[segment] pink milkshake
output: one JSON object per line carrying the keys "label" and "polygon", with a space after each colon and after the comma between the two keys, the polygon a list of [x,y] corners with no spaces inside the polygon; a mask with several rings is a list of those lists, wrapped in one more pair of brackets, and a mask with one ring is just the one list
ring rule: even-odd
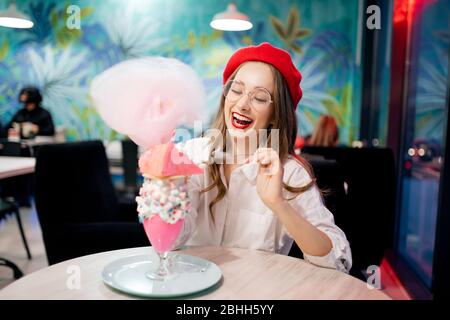
{"label": "pink milkshake", "polygon": [[139,219],[143,223],[146,234],[153,248],[160,258],[160,264],[157,271],[147,273],[147,277],[153,280],[164,280],[173,275],[167,263],[168,252],[173,250],[183,228],[185,217],[188,213],[190,208],[190,201],[188,193],[188,177],[194,174],[200,174],[204,172],[180,151],[176,149],[174,144],[170,143],[154,146],[148,149],[139,159],[139,167],[144,176],[144,182],[136,199],[138,206]]}
{"label": "pink milkshake", "polygon": [[175,243],[183,227],[184,219],[179,219],[176,223],[172,224],[163,221],[159,215],[153,215],[153,216],[143,221],[144,227],[146,234],[150,241],[150,242],[157,253],[163,253],[172,250]]}

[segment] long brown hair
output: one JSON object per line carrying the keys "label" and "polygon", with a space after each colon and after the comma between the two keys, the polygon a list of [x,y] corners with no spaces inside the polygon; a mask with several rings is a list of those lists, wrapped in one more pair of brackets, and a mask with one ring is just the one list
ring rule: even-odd
{"label": "long brown hair", "polygon": [[311,137],[307,142],[308,145],[321,146],[328,147],[332,146],[336,146],[339,137],[339,133],[337,124],[335,119],[331,116],[326,115],[322,115],[319,119],[318,123],[317,123],[315,128]]}
{"label": "long brown hair", "polygon": [[[311,179],[309,183],[303,186],[295,187],[287,185],[283,182],[283,188],[294,194],[294,198],[298,195],[310,189],[315,183],[315,179],[312,168],[308,162],[303,158],[295,153],[294,149],[297,132],[297,125],[296,116],[292,100],[286,83],[283,77],[277,69],[271,65],[267,64],[270,68],[275,78],[275,86],[273,100],[273,106],[274,110],[272,123],[267,130],[269,135],[268,144],[270,147],[270,129],[279,129],[279,155],[281,163],[285,163],[287,159],[288,155],[292,155],[307,171]],[[216,198],[212,200],[208,207],[211,215],[213,206],[221,200],[225,196],[226,188],[220,176],[220,164],[214,163],[208,166],[210,176],[213,183],[200,192],[207,192],[217,187],[218,192]],[[222,94],[220,102],[219,110],[211,127],[220,131],[224,142],[227,132],[224,113],[225,99],[224,95]],[[236,74],[243,64],[234,71],[228,80],[233,80]],[[226,146],[224,144],[223,152]]]}

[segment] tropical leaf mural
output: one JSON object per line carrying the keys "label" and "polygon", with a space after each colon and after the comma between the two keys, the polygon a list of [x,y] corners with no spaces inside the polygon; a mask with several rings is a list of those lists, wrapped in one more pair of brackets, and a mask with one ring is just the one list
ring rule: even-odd
{"label": "tropical leaf mural", "polygon": [[320,72],[328,72],[329,76],[327,81],[340,86],[345,85],[351,75],[354,71],[354,67],[351,42],[348,36],[341,32],[333,30],[325,30],[316,33],[311,39],[305,47],[305,59],[308,59],[317,55],[323,55],[324,57],[320,62],[319,68]]}
{"label": "tropical leaf mural", "polygon": [[422,73],[418,81],[418,95],[416,103],[416,136],[421,137],[427,137],[435,139],[439,141],[442,137],[442,132],[444,132],[445,115],[447,88],[447,70],[448,57],[445,61],[441,55],[437,55],[440,59],[438,63],[432,63],[423,58],[420,61]]}
{"label": "tropical leaf mural", "polygon": [[34,23],[33,28],[24,30],[26,36],[19,42],[22,44],[33,42],[39,44],[45,43],[51,40],[53,33],[53,31],[50,19],[52,11],[54,11],[56,7],[56,1],[36,1],[32,2],[29,2],[27,7],[25,11],[30,17]]}
{"label": "tropical leaf mural", "polygon": [[[66,8],[71,4],[66,2],[66,6],[62,8],[53,8],[50,14],[50,20],[55,36],[55,41],[58,46],[62,48],[67,48],[71,44],[77,42],[80,38],[82,34],[82,29],[71,29],[67,28],[66,23],[68,16],[69,18]],[[80,8],[80,19],[84,19],[91,15],[94,11],[93,7],[86,7]]]}
{"label": "tropical leaf mural", "polygon": [[268,41],[265,39],[266,29],[266,21],[255,21],[252,29],[244,31],[236,32],[223,32],[223,40],[233,48],[238,48],[244,46],[253,45],[258,44],[264,41]]}
{"label": "tropical leaf mural", "polygon": [[92,74],[96,74],[123,60],[123,53],[119,46],[112,42],[107,32],[102,24],[98,23],[95,23],[91,25],[83,26],[83,31],[81,35],[80,41],[78,44],[83,46],[89,54],[89,57],[85,63],[84,67],[89,68]]}
{"label": "tropical leaf mural", "polygon": [[61,123],[68,124],[82,119],[77,118],[68,106],[73,101],[80,103],[84,102],[87,90],[85,86],[88,70],[80,68],[81,63],[86,59],[87,54],[84,52],[79,52],[75,55],[70,48],[60,52],[49,46],[45,46],[41,55],[36,49],[29,49],[28,53],[30,64],[29,77],[30,83],[40,88],[43,95],[43,104],[50,110],[57,121]]}
{"label": "tropical leaf mural", "polygon": [[0,60],[1,60],[5,59],[8,53],[9,49],[9,44],[7,40],[3,40],[3,43],[1,43],[0,48]]}
{"label": "tropical leaf mural", "polygon": [[165,39],[157,36],[157,32],[159,27],[159,21],[150,16],[143,16],[137,17],[137,12],[133,10],[133,6],[117,7],[116,5],[116,11],[114,11],[108,19],[103,20],[104,27],[113,43],[116,44],[121,52],[124,59],[136,58],[144,56],[156,48],[165,43]]}
{"label": "tropical leaf mural", "polygon": [[449,43],[450,41],[450,32],[447,30],[439,30],[435,32],[435,36],[440,39],[446,43]]}
{"label": "tropical leaf mural", "polygon": [[296,6],[292,6],[289,12],[286,23],[283,23],[281,20],[274,16],[270,16],[270,21],[273,28],[276,33],[283,43],[286,49],[291,50],[298,54],[302,54],[303,52],[300,41],[302,40],[311,34],[312,30],[305,28],[300,28],[300,15]]}
{"label": "tropical leaf mural", "polygon": [[408,94],[409,105],[414,106],[415,117],[409,127],[412,140],[417,140],[434,141],[443,146],[444,144],[446,126],[446,115],[448,111],[448,82],[450,38],[449,24],[450,18],[450,0],[431,1],[420,13],[420,24],[414,24],[415,32],[419,37],[413,38],[412,53],[412,59],[410,63],[414,71],[411,75],[413,77],[409,81],[418,84]]}
{"label": "tropical leaf mural", "polygon": [[[353,127],[350,120],[359,106],[358,100],[354,101],[353,81],[356,76],[353,52],[356,39],[356,31],[348,28],[348,22],[357,23],[357,2],[345,0],[286,0],[274,2],[242,1],[238,3],[239,10],[248,13],[254,25],[252,29],[241,32],[223,32],[209,28],[209,22],[213,15],[222,9],[223,3],[219,0],[204,1],[190,0],[156,0],[152,1],[132,0],[127,1],[115,0],[90,1],[22,0],[17,3],[20,10],[30,14],[35,24],[34,28],[27,30],[0,29],[0,120],[3,124],[8,122],[19,107],[17,95],[23,85],[37,85],[44,93],[44,106],[51,111],[57,125],[66,127],[67,137],[72,140],[99,138],[104,140],[123,138],[107,126],[97,114],[88,96],[90,82],[99,73],[111,66],[124,60],[149,55],[158,55],[176,58],[191,65],[203,79],[207,92],[208,113],[207,118],[212,119],[216,112],[222,92],[222,71],[228,59],[237,48],[266,41],[289,51],[303,76],[302,85],[304,95],[297,113],[301,134],[309,134],[320,114],[331,114],[336,117],[343,136],[342,143],[348,142],[353,132],[356,136],[359,129]],[[81,30],[69,30],[66,26],[68,5],[78,5],[81,10]],[[325,6],[340,9],[341,17],[324,16],[318,11]]]}
{"label": "tropical leaf mural", "polygon": [[308,60],[302,59],[298,56],[293,59],[295,65],[301,70],[302,76],[301,88],[304,93],[297,112],[299,116],[299,128],[301,136],[312,132],[315,124],[319,116],[323,114],[328,114],[330,110],[330,106],[335,106],[339,104],[335,97],[328,93],[317,89],[326,81],[327,73],[317,72],[322,60],[325,56],[317,56]]}

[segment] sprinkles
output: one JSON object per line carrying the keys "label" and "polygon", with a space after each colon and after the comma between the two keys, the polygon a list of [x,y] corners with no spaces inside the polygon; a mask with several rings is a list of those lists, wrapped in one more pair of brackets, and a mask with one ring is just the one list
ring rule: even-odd
{"label": "sprinkles", "polygon": [[144,219],[150,218],[153,214],[159,214],[162,220],[173,225],[179,220],[184,218],[190,209],[190,200],[187,191],[187,185],[184,178],[162,180],[158,179],[154,179],[144,178],[143,184],[136,199],[138,205],[137,209],[140,223],[142,223]]}

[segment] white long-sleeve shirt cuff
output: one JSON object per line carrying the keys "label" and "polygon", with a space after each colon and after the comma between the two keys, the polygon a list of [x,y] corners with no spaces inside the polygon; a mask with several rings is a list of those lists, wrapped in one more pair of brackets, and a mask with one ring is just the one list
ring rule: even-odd
{"label": "white long-sleeve shirt cuff", "polygon": [[348,256],[345,251],[345,246],[340,246],[339,241],[333,234],[327,233],[327,234],[331,240],[332,244],[332,248],[329,253],[324,256],[315,256],[304,253],[304,259],[310,263],[322,267],[329,268],[348,273],[351,267],[351,261],[345,256]]}

